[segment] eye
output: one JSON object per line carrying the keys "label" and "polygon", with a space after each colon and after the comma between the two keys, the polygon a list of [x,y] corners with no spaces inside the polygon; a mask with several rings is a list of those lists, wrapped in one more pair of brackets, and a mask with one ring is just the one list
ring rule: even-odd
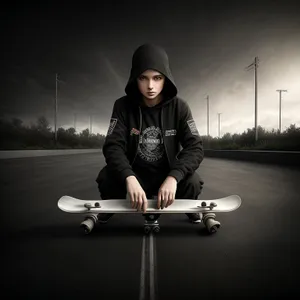
{"label": "eye", "polygon": [[143,80],[144,78],[144,76],[140,76],[139,79],[139,80]]}
{"label": "eye", "polygon": [[161,76],[157,76],[156,75],[155,80],[162,80],[162,77]]}

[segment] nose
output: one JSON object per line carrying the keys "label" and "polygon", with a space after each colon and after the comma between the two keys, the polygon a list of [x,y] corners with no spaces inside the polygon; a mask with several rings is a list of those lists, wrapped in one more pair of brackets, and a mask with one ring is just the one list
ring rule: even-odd
{"label": "nose", "polygon": [[148,89],[151,90],[153,89],[153,84],[152,80],[149,80],[148,85]]}

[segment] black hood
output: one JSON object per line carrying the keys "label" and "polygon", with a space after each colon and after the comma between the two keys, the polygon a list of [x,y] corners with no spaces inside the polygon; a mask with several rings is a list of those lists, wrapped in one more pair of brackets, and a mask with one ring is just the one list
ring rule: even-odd
{"label": "black hood", "polygon": [[129,96],[137,97],[137,99],[140,99],[141,94],[138,88],[136,80],[143,72],[149,69],[155,70],[159,72],[165,76],[165,83],[162,92],[164,96],[164,101],[171,99],[177,95],[177,88],[170,70],[169,61],[168,56],[164,49],[158,46],[151,44],[144,44],[137,48],[133,55],[132,60],[132,64],[130,76],[127,84],[125,88],[125,93]]}

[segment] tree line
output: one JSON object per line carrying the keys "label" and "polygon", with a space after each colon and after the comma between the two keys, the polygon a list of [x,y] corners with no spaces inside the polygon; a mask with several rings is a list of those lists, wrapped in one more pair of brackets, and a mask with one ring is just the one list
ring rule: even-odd
{"label": "tree line", "polygon": [[77,149],[102,148],[106,136],[99,134],[91,134],[88,128],[80,132],[76,132],[75,128],[71,127],[67,129],[61,128],[57,128],[57,140],[55,140],[55,135],[49,124],[48,120],[43,115],[37,119],[35,123],[31,122],[30,126],[25,126],[20,118],[12,118],[11,121],[0,119],[0,135],[1,133],[0,146],[0,150],[43,149],[68,149],[75,148]]}
{"label": "tree line", "polygon": [[[105,135],[99,134],[94,134],[90,133],[88,128],[76,133],[75,128],[71,127],[67,129],[61,128],[57,128],[57,139],[56,141],[54,132],[49,125],[48,121],[44,116],[40,116],[36,121],[28,126],[24,125],[22,120],[18,118],[13,118],[10,120],[0,119],[0,132],[1,136],[0,143],[0,150],[7,150],[36,149],[56,149],[83,148],[81,149],[97,148],[101,149],[105,140]],[[255,128],[249,128],[241,134],[236,134],[226,133],[221,138],[202,135],[204,149],[235,150],[272,150],[295,151],[300,151],[300,128],[292,123],[287,129],[281,132],[274,129],[268,131],[260,126],[258,126],[258,140],[255,142]]]}

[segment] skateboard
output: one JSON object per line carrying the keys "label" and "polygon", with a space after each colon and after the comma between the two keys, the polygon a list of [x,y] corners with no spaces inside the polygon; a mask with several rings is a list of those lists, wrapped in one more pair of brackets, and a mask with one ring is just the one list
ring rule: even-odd
{"label": "skateboard", "polygon": [[160,231],[158,220],[152,220],[155,214],[182,213],[199,213],[200,217],[200,223],[203,223],[209,232],[210,233],[215,233],[220,228],[221,223],[215,219],[217,213],[230,212],[238,209],[241,205],[241,198],[237,195],[231,195],[226,197],[208,200],[176,199],[168,208],[157,208],[157,199],[148,199],[148,205],[147,212],[139,211],[131,207],[130,201],[126,199],[90,200],[84,200],[65,195],[60,198],[57,204],[59,209],[65,212],[73,214],[80,214],[85,215],[84,221],[80,225],[84,230],[85,234],[89,234],[91,232],[98,220],[96,216],[100,213],[124,213],[141,214],[145,216],[144,231],[146,233],[152,232],[157,233]]}

